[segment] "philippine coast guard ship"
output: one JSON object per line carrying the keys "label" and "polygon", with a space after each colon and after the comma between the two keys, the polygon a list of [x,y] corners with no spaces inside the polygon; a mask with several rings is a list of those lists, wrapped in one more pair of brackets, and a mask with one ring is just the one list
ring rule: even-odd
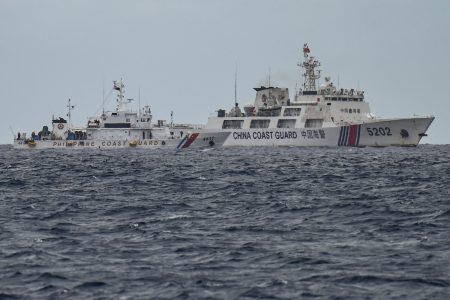
{"label": "philippine coast guard ship", "polygon": [[288,89],[279,87],[263,86],[255,88],[256,97],[253,105],[246,105],[243,112],[237,104],[228,112],[222,109],[218,110],[217,116],[209,117],[205,130],[213,132],[217,131],[230,132],[223,146],[381,146],[416,146],[425,135],[428,128],[434,119],[434,116],[402,118],[377,118],[370,111],[369,103],[365,101],[363,90],[336,88],[329,76],[325,78],[325,83],[316,88],[316,82],[320,77],[320,71],[316,69],[321,63],[311,55],[309,47],[306,43],[303,48],[304,61],[297,65],[304,69],[304,79],[303,88],[296,91],[294,99],[290,99]]}
{"label": "philippine coast guard ship", "polygon": [[138,113],[130,110],[127,106],[132,99],[124,99],[124,83],[114,81],[113,90],[117,92],[117,106],[115,111],[109,112],[104,112],[99,116],[89,118],[85,127],[79,128],[71,126],[71,112],[74,107],[69,98],[67,120],[63,118],[53,118],[51,131],[46,125],[38,133],[32,132],[31,136],[27,137],[26,133],[18,133],[14,140],[13,148],[34,148],[38,149],[53,148],[70,148],[74,149],[89,148],[163,148],[181,149],[191,147],[210,147],[222,145],[229,132],[199,132],[200,126],[168,124],[163,120],[159,120],[156,124],[152,122],[152,114],[149,106],[144,106]]}

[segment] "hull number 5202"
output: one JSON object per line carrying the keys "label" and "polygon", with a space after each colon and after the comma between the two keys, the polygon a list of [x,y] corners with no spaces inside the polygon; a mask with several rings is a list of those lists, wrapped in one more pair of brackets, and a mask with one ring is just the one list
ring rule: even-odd
{"label": "hull number 5202", "polygon": [[392,130],[388,127],[384,127],[375,128],[377,127],[369,128],[368,126],[367,131],[370,137],[371,136],[392,136],[391,131]]}

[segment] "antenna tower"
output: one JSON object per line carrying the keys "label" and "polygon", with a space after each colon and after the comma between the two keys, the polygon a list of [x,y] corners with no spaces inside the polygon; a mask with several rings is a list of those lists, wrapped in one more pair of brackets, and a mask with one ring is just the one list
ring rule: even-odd
{"label": "antenna tower", "polygon": [[[117,81],[113,81],[113,89],[117,91],[118,91],[117,100],[116,98],[117,104],[117,106],[116,111],[120,111],[125,109],[127,104],[126,100],[125,102],[124,99],[124,93],[125,93],[124,89],[124,85],[121,78],[119,84]],[[127,101],[129,102],[130,100]]]}
{"label": "antenna tower", "polygon": [[319,65],[320,67],[320,62],[312,56],[309,56],[310,50],[307,44],[305,43],[303,47],[303,51],[304,59],[303,63],[298,62],[298,66],[303,67],[305,72],[304,71],[303,75],[305,78],[303,86],[303,90],[306,91],[316,91],[316,82],[320,77],[320,70],[315,70]]}
{"label": "antenna tower", "polygon": [[67,104],[68,110],[67,116],[68,118],[68,129],[70,130],[72,126],[71,121],[71,112],[74,108],[76,106],[71,105],[71,100],[69,97],[68,102],[68,106]]}
{"label": "antenna tower", "polygon": [[235,75],[234,90],[234,96],[235,108],[237,105],[237,64],[236,62],[235,71]]}

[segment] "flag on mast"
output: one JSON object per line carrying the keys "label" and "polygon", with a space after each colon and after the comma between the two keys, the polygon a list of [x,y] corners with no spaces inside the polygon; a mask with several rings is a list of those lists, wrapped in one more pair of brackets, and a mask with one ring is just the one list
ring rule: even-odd
{"label": "flag on mast", "polygon": [[305,54],[308,53],[310,53],[310,50],[307,44],[304,44],[303,51]]}

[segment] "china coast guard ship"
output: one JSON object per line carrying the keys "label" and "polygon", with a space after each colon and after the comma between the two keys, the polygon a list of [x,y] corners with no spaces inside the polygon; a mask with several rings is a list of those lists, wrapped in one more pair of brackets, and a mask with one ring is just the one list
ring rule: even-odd
{"label": "china coast guard ship", "polygon": [[329,78],[325,76],[325,83],[316,88],[316,82],[320,77],[320,71],[315,69],[321,64],[315,57],[311,56],[309,47],[306,43],[303,48],[304,61],[297,66],[304,68],[304,78],[303,89],[296,91],[294,101],[290,99],[288,89],[279,87],[263,86],[255,88],[256,97],[253,105],[246,105],[243,112],[237,104],[228,112],[222,109],[218,110],[217,116],[209,117],[205,131],[221,131],[231,133],[224,142],[224,146],[353,146],[357,147],[372,146],[378,147],[391,146],[417,146],[422,137],[426,136],[426,131],[434,119],[434,116],[402,118],[377,118],[371,113],[369,105],[366,101],[362,90],[337,88]]}
{"label": "china coast guard ship", "polygon": [[131,100],[124,98],[124,83],[114,81],[113,90],[117,92],[117,106],[115,111],[109,112],[104,112],[99,116],[89,118],[85,127],[79,128],[71,126],[71,112],[73,108],[69,98],[67,118],[53,118],[51,131],[47,126],[43,126],[41,131],[32,133],[29,137],[24,133],[19,133],[15,136],[13,147],[20,149],[70,148],[74,149],[97,148],[164,148],[181,149],[191,147],[210,147],[222,145],[229,132],[199,132],[200,126],[192,125],[168,124],[163,120],[159,120],[156,124],[152,122],[152,114],[149,106],[144,106],[138,113],[130,110],[127,106]]}

